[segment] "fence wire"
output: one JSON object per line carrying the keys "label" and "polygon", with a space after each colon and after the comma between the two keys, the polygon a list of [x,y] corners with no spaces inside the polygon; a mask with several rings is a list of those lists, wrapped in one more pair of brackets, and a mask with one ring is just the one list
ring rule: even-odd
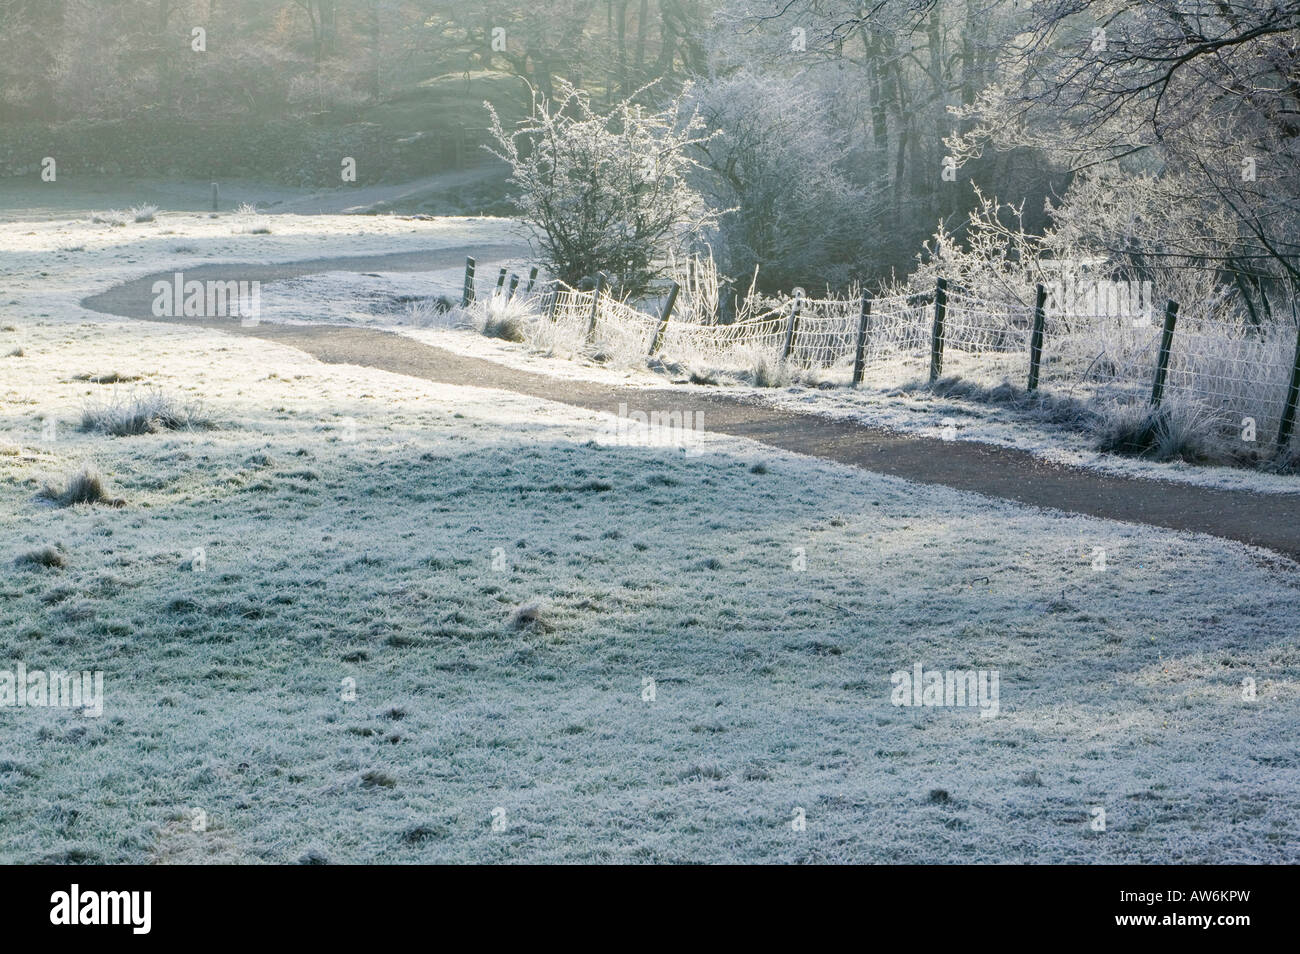
{"label": "fence wire", "polygon": [[[930,375],[936,313],[935,293],[883,296],[864,302],[860,297],[750,299],[741,310],[742,319],[726,324],[700,322],[704,310],[685,306],[680,312],[698,320],[667,321],[606,295],[549,282],[526,298],[536,322],[532,343],[543,348],[639,364],[652,355],[689,366],[751,371],[761,362],[826,373],[850,383],[860,347],[863,384],[888,390]],[[1244,320],[1224,320],[1221,310],[1213,318],[1192,312],[1178,316],[1165,378],[1165,396],[1194,404],[1223,432],[1244,428],[1250,419],[1263,442],[1276,433],[1285,413],[1298,331],[1289,321],[1255,326]],[[1043,313],[1039,389],[1090,403],[1140,404],[1150,400],[1162,338],[1161,316],[1148,308],[1098,311],[1086,302],[1051,299]],[[1026,386],[1036,314],[1032,303],[984,297],[951,285],[944,296],[941,373],[991,387],[1006,383]]]}
{"label": "fence wire", "polygon": [[1180,319],[1171,347],[1167,386],[1171,394],[1182,394],[1202,406],[1222,431],[1242,430],[1253,420],[1257,432],[1267,435],[1275,433],[1283,415],[1294,354],[1296,330],[1282,324],[1253,329],[1243,323],[1233,325],[1197,319]]}

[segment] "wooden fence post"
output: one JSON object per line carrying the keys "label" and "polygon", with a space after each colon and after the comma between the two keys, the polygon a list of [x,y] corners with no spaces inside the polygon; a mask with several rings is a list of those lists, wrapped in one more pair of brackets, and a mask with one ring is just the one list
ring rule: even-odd
{"label": "wooden fence post", "polygon": [[662,345],[670,317],[674,307],[680,288],[677,282],[673,282],[669,291],[667,299],[661,313],[660,320],[649,352],[650,356],[656,354]]}
{"label": "wooden fence post", "polygon": [[944,328],[946,313],[946,303],[947,281],[942,277],[937,279],[934,300],[934,319],[932,333],[931,358],[929,377],[931,383],[935,382],[941,374],[942,366],[944,339]]}
{"label": "wooden fence post", "polygon": [[462,307],[468,307],[475,299],[475,293],[474,280],[476,263],[474,257],[467,257],[462,302]]}
{"label": "wooden fence post", "polygon": [[212,211],[215,212],[219,210],[219,187],[217,182],[211,182],[211,197]]}
{"label": "wooden fence post", "polygon": [[537,278],[539,270],[537,266],[532,266],[530,270],[527,283],[525,290],[525,294],[531,293]]}
{"label": "wooden fence post", "polygon": [[503,290],[507,273],[507,268],[501,267],[499,273],[496,286],[496,294],[500,294]]}
{"label": "wooden fence post", "polygon": [[1179,306],[1174,300],[1168,300],[1165,313],[1160,349],[1157,362],[1150,401],[1151,407],[1158,407],[1162,401],[1175,326]]}
{"label": "wooden fence post", "polygon": [[512,273],[510,277],[509,289],[508,290],[507,300],[512,299],[519,285],[519,275]]}
{"label": "wooden fence post", "polygon": [[1297,413],[1297,405],[1300,401],[1300,325],[1297,325],[1297,340],[1292,372],[1288,388],[1286,400],[1276,442],[1278,452],[1284,451],[1291,437]]}
{"label": "wooden fence post", "polygon": [[791,308],[791,312],[787,327],[782,356],[782,362],[788,361],[794,351],[795,339],[802,302],[802,293],[796,292]]}
{"label": "wooden fence post", "polygon": [[559,279],[554,279],[551,284],[550,296],[546,311],[547,317],[549,322],[554,323],[556,319],[556,314],[561,293]]}
{"label": "wooden fence post", "polygon": [[1038,388],[1045,320],[1045,306],[1047,291],[1041,283],[1036,286],[1036,299],[1030,345],[1030,366],[1027,387],[1027,392],[1033,392]]}
{"label": "wooden fence post", "polygon": [[595,285],[593,291],[593,298],[586,338],[587,342],[594,344],[599,302],[599,298],[602,288],[602,282],[603,276],[597,275],[595,281]]}
{"label": "wooden fence post", "polygon": [[871,314],[872,301],[868,293],[864,292],[862,295],[859,328],[856,343],[852,383],[854,387],[860,385],[863,379],[865,370],[865,360],[868,326]]}

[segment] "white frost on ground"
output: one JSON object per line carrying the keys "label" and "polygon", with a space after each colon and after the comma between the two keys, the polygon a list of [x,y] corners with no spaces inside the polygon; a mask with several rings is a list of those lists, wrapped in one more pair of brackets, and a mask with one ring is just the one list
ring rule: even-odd
{"label": "white frost on ground", "polygon": [[[7,223],[0,235],[0,321],[16,317],[40,317],[61,320],[105,319],[80,307],[81,299],[150,273],[218,263],[268,264],[332,257],[463,248],[468,245],[519,245],[523,254],[527,243],[517,223],[497,218],[419,218],[391,215],[331,215],[327,216],[161,213],[152,222],[113,226],[84,219]],[[269,234],[255,234],[257,228],[270,229]]]}
{"label": "white frost on ground", "polygon": [[[315,359],[267,341],[154,323],[12,316],[25,353],[0,362],[0,532],[0,667],[103,669],[107,699],[102,719],[51,709],[0,709],[0,861],[291,862],[311,852],[337,862],[495,861],[1300,862],[1300,766],[1295,745],[1300,659],[1293,627],[1300,577],[1290,562],[1229,541],[1055,513],[915,484],[719,436],[702,455],[605,442],[610,416],[496,391],[448,386]],[[83,403],[112,388],[78,379],[111,372],[202,404],[211,428],[114,438],[75,429]],[[1001,712],[892,706],[890,674],[920,662],[929,668],[998,670]],[[93,460],[125,507],[47,507],[35,493]],[[19,566],[14,557],[44,545],[59,547],[65,568]],[[533,604],[537,620],[515,627],[516,610]],[[22,296],[57,298],[31,278]],[[1106,550],[1106,570],[1093,571],[1094,548]]]}

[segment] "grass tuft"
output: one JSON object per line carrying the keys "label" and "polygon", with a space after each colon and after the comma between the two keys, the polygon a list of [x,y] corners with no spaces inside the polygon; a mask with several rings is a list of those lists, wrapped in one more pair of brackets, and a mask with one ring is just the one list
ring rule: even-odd
{"label": "grass tuft", "polygon": [[935,396],[985,405],[1005,407],[1035,421],[1078,432],[1087,432],[1095,429],[1102,421],[1102,416],[1074,398],[1055,396],[1039,391],[1029,391],[1008,381],[990,387],[956,376],[945,376],[932,383],[919,381],[910,383],[899,389],[904,393],[927,391]]}
{"label": "grass tuft", "polygon": [[140,375],[125,375],[114,371],[100,374],[84,373],[72,376],[74,381],[106,385],[135,382],[140,380]]}
{"label": "grass tuft", "polygon": [[481,328],[481,333],[485,336],[513,342],[523,342],[525,338],[522,316],[508,313],[488,315]]}
{"label": "grass tuft", "polygon": [[509,623],[512,628],[517,630],[532,629],[544,630],[549,628],[545,614],[542,607],[539,603],[529,603],[517,607],[512,611]]}
{"label": "grass tuft", "polygon": [[793,380],[788,366],[766,354],[755,354],[747,374],[755,387],[768,388],[789,386]]}
{"label": "grass tuft", "polygon": [[57,546],[47,545],[23,553],[15,558],[15,565],[22,566],[53,568],[64,568],[67,564],[66,558],[61,550]]}
{"label": "grass tuft", "polygon": [[1208,412],[1193,404],[1166,403],[1157,408],[1138,405],[1122,405],[1111,411],[1096,427],[1096,448],[1100,451],[1160,461],[1182,461],[1190,463],[1208,463],[1225,461],[1226,455],[1213,439],[1213,423]]}
{"label": "grass tuft", "polygon": [[95,224],[104,224],[113,227],[124,227],[132,221],[132,217],[130,213],[115,209],[105,212],[92,214],[91,222]]}
{"label": "grass tuft", "polygon": [[207,425],[208,421],[204,418],[198,405],[185,403],[170,395],[154,390],[149,392],[113,396],[105,400],[87,403],[83,409],[81,429],[85,431],[97,431],[113,436],[130,436],[172,430],[190,430]]}
{"label": "grass tuft", "polygon": [[80,504],[103,504],[116,507],[125,506],[125,501],[119,498],[111,498],[106,489],[103,479],[93,467],[86,465],[81,470],[69,477],[62,489],[48,484],[40,491],[40,496],[64,507]]}

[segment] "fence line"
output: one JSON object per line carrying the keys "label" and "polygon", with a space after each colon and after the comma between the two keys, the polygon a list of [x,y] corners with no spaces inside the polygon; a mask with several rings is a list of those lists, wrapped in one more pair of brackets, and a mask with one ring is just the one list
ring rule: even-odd
{"label": "fence line", "polygon": [[[1050,300],[1042,285],[1028,290],[1022,301],[984,297],[959,284],[940,280],[932,292],[878,296],[756,298],[740,310],[745,317],[727,325],[672,318],[677,287],[660,315],[641,311],[601,290],[583,291],[554,280],[539,283],[530,300],[540,303],[535,345],[643,362],[647,356],[718,370],[753,370],[759,361],[854,386],[895,387],[918,380],[957,377],[991,389],[1008,382],[1027,391],[1051,392],[1084,402],[1159,403],[1172,398],[1197,405],[1224,431],[1252,426],[1261,441],[1289,442],[1300,396],[1300,330],[1288,323],[1256,325],[1191,312],[1178,315],[1178,306],[1170,301],[1164,325],[1151,313],[1099,313],[1093,302]],[[473,260],[467,262],[464,298],[473,303]],[[693,319],[698,310],[688,302],[682,312]],[[498,277],[497,296],[507,296]]]}

